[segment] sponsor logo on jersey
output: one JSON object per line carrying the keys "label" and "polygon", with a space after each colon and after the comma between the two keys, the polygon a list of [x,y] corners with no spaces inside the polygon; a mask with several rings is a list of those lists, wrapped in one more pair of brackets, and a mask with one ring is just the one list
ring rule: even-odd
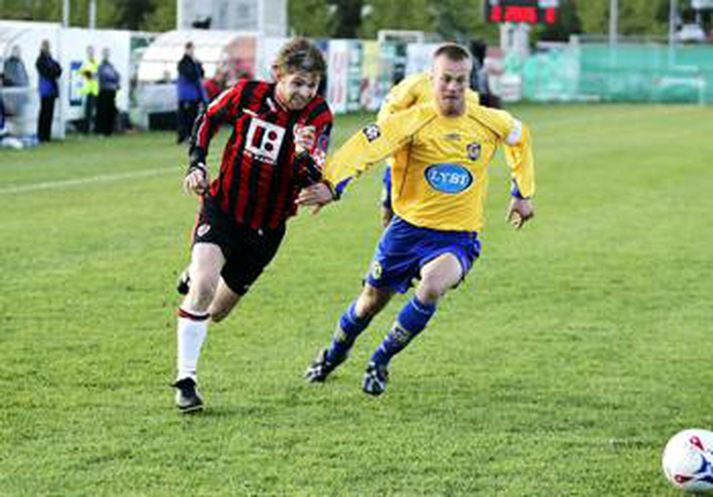
{"label": "sponsor logo on jersey", "polygon": [[450,133],[448,133],[444,135],[444,139],[446,140],[453,141],[457,141],[461,139],[462,138],[461,134],[454,132]]}
{"label": "sponsor logo on jersey", "polygon": [[250,121],[245,144],[245,153],[253,158],[269,164],[276,164],[277,160],[285,133],[285,128],[265,121],[254,116]]}
{"label": "sponsor logo on jersey", "polygon": [[362,131],[366,138],[369,142],[373,142],[381,136],[381,132],[379,126],[376,124],[370,124],[362,129]]}
{"label": "sponsor logo on jersey", "polygon": [[459,164],[449,163],[437,163],[427,167],[424,173],[426,179],[431,187],[440,192],[451,194],[456,194],[464,191],[470,187],[474,180],[472,173],[466,168]]}
{"label": "sponsor logo on jersey", "polygon": [[476,161],[480,157],[481,151],[481,144],[475,142],[467,145],[466,150],[468,158],[472,161]]}

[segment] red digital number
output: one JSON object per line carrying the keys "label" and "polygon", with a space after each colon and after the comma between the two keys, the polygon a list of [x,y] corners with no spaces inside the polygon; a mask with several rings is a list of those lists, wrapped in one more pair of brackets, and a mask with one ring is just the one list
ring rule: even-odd
{"label": "red digital number", "polygon": [[548,24],[555,24],[556,22],[556,9],[554,8],[546,8],[545,11],[545,22]]}
{"label": "red digital number", "polygon": [[491,22],[501,22],[502,20],[502,8],[498,5],[492,7],[490,13],[490,18],[489,18]]}
{"label": "red digital number", "polygon": [[505,22],[514,22],[537,23],[537,10],[535,7],[513,6],[506,6],[505,11]]}

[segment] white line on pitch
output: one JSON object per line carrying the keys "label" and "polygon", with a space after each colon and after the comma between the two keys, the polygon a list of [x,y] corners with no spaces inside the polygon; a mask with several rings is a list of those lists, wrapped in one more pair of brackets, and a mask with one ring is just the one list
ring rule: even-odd
{"label": "white line on pitch", "polygon": [[142,170],[124,173],[103,175],[66,180],[36,183],[5,188],[0,188],[0,195],[5,194],[13,194],[52,189],[80,186],[93,183],[108,182],[118,181],[124,179],[129,179],[154,176],[171,173],[176,174],[178,169],[172,168],[161,168],[159,169]]}

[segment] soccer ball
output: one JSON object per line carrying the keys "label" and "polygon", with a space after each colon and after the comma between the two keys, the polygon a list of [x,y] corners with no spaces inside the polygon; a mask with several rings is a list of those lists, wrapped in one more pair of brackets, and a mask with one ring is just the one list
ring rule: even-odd
{"label": "soccer ball", "polygon": [[669,440],[663,452],[662,465],[665,476],[674,486],[690,492],[713,493],[713,432],[701,429],[688,429],[678,433]]}

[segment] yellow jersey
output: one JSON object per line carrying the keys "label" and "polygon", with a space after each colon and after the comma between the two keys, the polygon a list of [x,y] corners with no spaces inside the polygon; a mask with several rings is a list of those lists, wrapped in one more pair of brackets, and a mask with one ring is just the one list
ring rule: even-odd
{"label": "yellow jersey", "polygon": [[396,159],[392,167],[392,207],[397,215],[413,225],[447,231],[480,231],[484,223],[483,209],[488,186],[488,167],[499,145],[506,144],[505,154],[516,188],[523,197],[530,197],[535,193],[534,164],[530,134],[528,128],[505,111],[483,107],[467,101],[465,113],[456,117],[441,116],[434,102],[417,105],[388,117],[379,123],[370,124],[354,135],[329,159],[325,171],[325,179],[336,192],[340,193],[350,179],[396,152]]}

